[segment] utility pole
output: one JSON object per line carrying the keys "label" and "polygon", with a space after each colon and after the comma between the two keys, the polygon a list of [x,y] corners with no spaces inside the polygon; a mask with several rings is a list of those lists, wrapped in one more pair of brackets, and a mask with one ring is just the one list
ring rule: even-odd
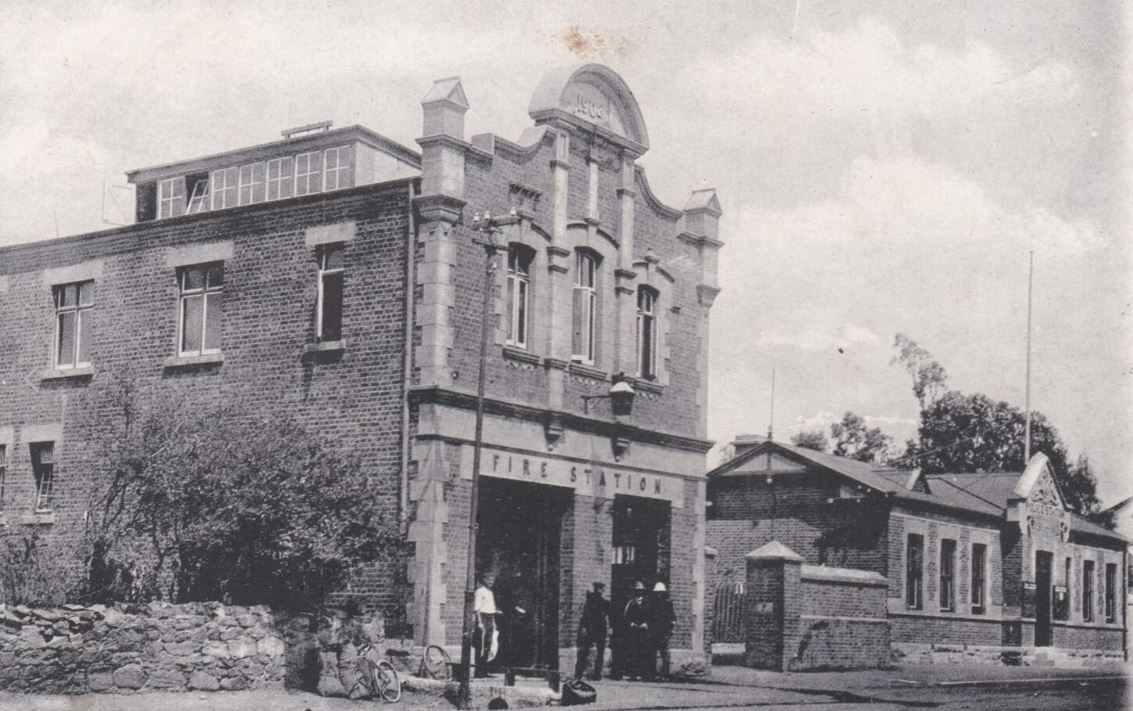
{"label": "utility pole", "polygon": [[476,404],[472,478],[471,482],[468,531],[468,553],[465,585],[461,653],[461,668],[458,695],[458,706],[462,709],[471,708],[471,693],[472,641],[475,625],[474,603],[476,582],[476,569],[478,500],[481,464],[487,349],[489,340],[491,295],[496,267],[496,254],[507,249],[507,245],[497,243],[494,238],[503,226],[516,224],[519,220],[513,207],[510,216],[503,218],[493,218],[486,211],[482,219],[478,212],[473,218],[472,227],[482,237],[475,242],[485,248],[485,264],[482,299],[481,326]]}

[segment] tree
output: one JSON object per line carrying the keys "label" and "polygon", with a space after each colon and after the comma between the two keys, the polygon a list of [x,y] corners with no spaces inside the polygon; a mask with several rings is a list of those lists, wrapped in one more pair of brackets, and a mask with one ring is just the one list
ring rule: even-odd
{"label": "tree", "polygon": [[947,384],[947,374],[943,366],[933,357],[931,353],[903,334],[897,332],[893,347],[898,351],[889,364],[902,366],[910,375],[914,394],[918,401],[922,413],[945,391]]}
{"label": "tree", "polygon": [[246,403],[220,408],[176,408],[153,414],[133,425],[128,414],[125,435],[111,446],[109,482],[98,494],[92,522],[94,547],[90,567],[92,593],[102,597],[164,598],[176,601],[226,600],[239,604],[266,604],[304,607],[320,603],[329,592],[341,589],[358,563],[375,560],[395,543],[396,528],[383,519],[380,493],[375,491],[355,460],[289,419],[266,419]]}
{"label": "tree", "polygon": [[[982,394],[966,394],[956,391],[949,391],[929,405],[922,413],[918,440],[912,444],[903,462],[915,462],[925,473],[1019,471],[1024,468],[1025,413],[1003,401],[996,402]],[[1096,481],[1087,457],[1082,456],[1071,466],[1066,448],[1054,426],[1039,412],[1032,414],[1031,450],[1046,454],[1070,508],[1084,515],[1097,514],[1099,507],[1096,491]]]}
{"label": "tree", "polygon": [[822,452],[826,451],[829,445],[828,439],[826,433],[822,430],[815,430],[813,431],[805,431],[796,433],[792,438],[792,444],[798,447],[810,449]]}
{"label": "tree", "polygon": [[859,461],[880,463],[886,460],[892,439],[879,428],[870,428],[866,427],[864,418],[854,413],[847,411],[840,422],[831,423],[831,431],[834,441],[833,454],[850,457]]}

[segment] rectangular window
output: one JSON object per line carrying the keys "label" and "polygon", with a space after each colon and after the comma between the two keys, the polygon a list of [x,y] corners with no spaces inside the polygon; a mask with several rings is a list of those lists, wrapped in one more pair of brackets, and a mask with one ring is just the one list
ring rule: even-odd
{"label": "rectangular window", "polygon": [[508,306],[508,326],[506,344],[522,348],[527,348],[527,336],[528,324],[531,251],[521,246],[513,246],[508,253],[507,290]]}
{"label": "rectangular window", "polygon": [[983,614],[985,610],[986,588],[986,544],[974,543],[972,547],[971,554],[971,605],[973,614]]}
{"label": "rectangular window", "polygon": [[953,611],[955,607],[955,565],[956,541],[951,539],[941,539],[940,544],[940,594],[939,598],[941,611]]}
{"label": "rectangular window", "polygon": [[295,195],[299,196],[321,192],[321,152],[316,151],[300,154],[295,159]]}
{"label": "rectangular window", "polygon": [[638,289],[637,310],[637,334],[638,372],[640,377],[651,380],[656,378],[657,322],[657,293],[651,289],[644,287]]}
{"label": "rectangular window", "polygon": [[909,534],[907,538],[906,559],[906,604],[909,609],[919,610],[923,608],[923,536],[919,534]]}
{"label": "rectangular window", "polygon": [[597,262],[595,257],[579,250],[576,254],[576,261],[573,294],[573,310],[572,359],[591,364],[595,359],[596,285]]}
{"label": "rectangular window", "polygon": [[158,183],[158,219],[182,215],[185,208],[185,179],[182,175],[178,177],[162,180]]}
{"label": "rectangular window", "polygon": [[1116,622],[1117,580],[1117,568],[1116,564],[1108,563],[1105,568],[1105,616],[1106,622],[1111,623]]}
{"label": "rectangular window", "polygon": [[209,180],[211,197],[211,209],[215,210],[235,207],[238,203],[238,168],[233,167],[211,171]]}
{"label": "rectangular window", "polygon": [[342,244],[331,244],[321,246],[318,253],[319,263],[317,307],[317,336],[320,341],[337,341],[342,339],[342,317],[344,274],[344,249]]}
{"label": "rectangular window", "polygon": [[631,545],[614,546],[613,550],[614,556],[614,565],[624,565],[633,564],[636,560],[636,547]]}
{"label": "rectangular window", "polygon": [[197,214],[205,211],[210,203],[209,196],[209,181],[207,177],[203,177],[196,180],[192,181],[192,188],[186,209],[186,214]]}
{"label": "rectangular window", "polygon": [[179,270],[180,302],[179,307],[179,356],[189,356],[220,352],[222,316],[223,262],[184,267]]}
{"label": "rectangular window", "polygon": [[350,187],[350,172],[351,168],[349,154],[350,146],[340,146],[333,148],[329,148],[324,151],[324,171],[323,188],[327,191]]}
{"label": "rectangular window", "polygon": [[239,205],[245,205],[259,203],[265,201],[265,174],[266,164],[262,162],[244,165],[239,168]]}
{"label": "rectangular window", "polygon": [[53,286],[53,292],[56,315],[55,344],[55,359],[54,368],[59,369],[68,369],[90,365],[89,358],[89,346],[92,336],[92,317],[94,281],[85,281],[76,283]]}
{"label": "rectangular window", "polygon": [[1093,604],[1095,565],[1094,561],[1088,560],[1083,561],[1082,576],[1082,604],[1083,620],[1088,622],[1093,620],[1094,614],[1094,606]]}
{"label": "rectangular window", "polygon": [[49,513],[52,509],[52,499],[54,472],[53,451],[53,442],[37,442],[30,445],[31,458],[35,483],[35,492],[34,511],[38,513]]}
{"label": "rectangular window", "polygon": [[2,510],[5,502],[7,485],[7,444],[0,444],[0,510]]}
{"label": "rectangular window", "polygon": [[285,199],[292,196],[294,185],[294,173],[293,160],[290,156],[267,161],[267,200]]}

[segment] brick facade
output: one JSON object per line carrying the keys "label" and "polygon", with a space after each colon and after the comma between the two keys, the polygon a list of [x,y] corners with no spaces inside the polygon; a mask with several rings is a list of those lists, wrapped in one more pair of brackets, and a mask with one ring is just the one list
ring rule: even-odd
{"label": "brick facade", "polygon": [[[458,79],[439,80],[425,98],[420,156],[359,126],[130,173],[140,195],[138,225],[0,250],[0,350],[12,356],[0,363],[0,440],[10,451],[7,497],[24,508],[4,508],[8,526],[41,525],[58,537],[73,535],[81,521],[85,490],[100,477],[99,447],[113,433],[115,397],[126,384],[145,408],[213,403],[246,394],[269,416],[286,413],[359,455],[388,515],[404,523],[406,548],[353,581],[350,591],[368,596],[420,643],[459,644],[466,573],[485,252],[475,241],[490,237],[528,253],[526,343],[507,342],[511,313],[505,249],[490,276],[481,477],[533,508],[553,502],[542,549],[522,549],[523,535],[485,529],[478,545],[479,556],[518,575],[510,555],[545,555],[557,586],[533,604],[545,642],[570,657],[583,596],[594,580],[626,584],[616,567],[631,561],[633,577],[668,584],[678,618],[673,640],[677,658],[704,658],[705,500],[707,319],[716,293],[719,206],[713,190],[695,190],[684,209],[669,208],[654,197],[637,159],[650,148],[637,103],[619,76],[596,64],[550,73],[531,101],[534,126],[515,142],[488,135],[465,140],[462,117],[469,108]],[[406,178],[365,186],[363,165],[351,168],[358,187],[185,215],[163,203],[162,181],[183,179],[188,187],[225,156],[234,164],[331,144],[346,135],[357,141],[349,156],[385,150]],[[224,263],[223,320],[219,353],[178,358],[178,268],[194,261]],[[54,312],[50,281],[83,272],[96,280],[90,369],[50,374]],[[343,344],[316,343],[317,256],[320,244],[344,243]],[[578,251],[595,257],[593,359],[573,353]],[[56,505],[51,516],[33,516],[28,441],[56,442]],[[656,295],[654,373],[639,377],[638,290]],[[631,416],[614,417],[604,396],[622,371],[638,391]],[[473,213],[505,216],[514,207],[519,218],[490,236],[473,228]],[[631,530],[646,561],[613,544],[618,524]],[[642,532],[623,509],[653,512],[662,529]],[[481,488],[480,520],[507,520]]]}

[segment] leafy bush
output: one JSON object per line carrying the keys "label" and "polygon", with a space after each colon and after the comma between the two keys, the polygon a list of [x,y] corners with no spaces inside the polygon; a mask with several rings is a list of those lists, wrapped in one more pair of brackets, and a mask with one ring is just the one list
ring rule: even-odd
{"label": "leafy bush", "polygon": [[67,573],[68,556],[49,544],[37,532],[29,535],[11,535],[0,538],[0,602],[11,605],[56,606],[66,601],[68,597],[67,581],[72,579]]}
{"label": "leafy bush", "polygon": [[162,598],[177,602],[216,600],[304,608],[321,603],[329,593],[341,588],[357,564],[379,558],[394,542],[396,528],[384,520],[380,497],[356,460],[289,419],[267,419],[242,404],[201,411],[186,408],[148,415],[111,446],[109,480],[94,506],[90,584],[93,597],[127,599]]}

